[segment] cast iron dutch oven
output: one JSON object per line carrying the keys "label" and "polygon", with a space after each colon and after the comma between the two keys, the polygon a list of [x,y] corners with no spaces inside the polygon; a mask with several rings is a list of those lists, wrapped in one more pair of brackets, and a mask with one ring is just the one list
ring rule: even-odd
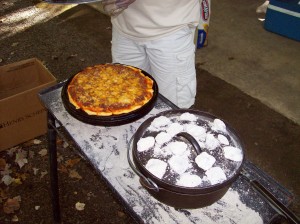
{"label": "cast iron dutch oven", "polygon": [[[137,142],[148,133],[147,129],[151,124],[154,119],[160,116],[164,116],[168,117],[182,114],[183,113],[188,112],[198,116],[202,119],[209,121],[213,121],[216,117],[208,113],[195,110],[183,109],[175,110],[165,111],[156,115],[156,116],[149,118],[144,122],[140,126],[128,144],[128,150],[127,155],[129,164],[133,170],[140,178],[141,185],[154,197],[158,200],[166,204],[176,208],[199,208],[211,205],[212,204],[222,198],[228,190],[231,185],[238,177],[244,162],[244,152],[241,141],[233,129],[225,122],[227,131],[231,138],[231,141],[234,141],[236,146],[240,148],[243,152],[243,159],[228,178],[224,181],[220,183],[203,187],[185,187],[173,184],[172,184],[157,177],[147,170],[142,163],[143,158],[138,155],[137,146]],[[177,134],[177,138],[182,138],[190,144],[192,145],[193,153],[198,154],[202,151],[197,141],[189,134],[185,132]],[[132,153],[133,163],[131,160],[130,149],[132,149]]]}

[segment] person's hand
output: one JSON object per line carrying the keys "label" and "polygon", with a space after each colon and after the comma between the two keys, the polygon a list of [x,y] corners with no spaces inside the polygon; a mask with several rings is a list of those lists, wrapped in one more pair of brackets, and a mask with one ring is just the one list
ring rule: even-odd
{"label": "person's hand", "polygon": [[121,13],[124,9],[129,8],[127,7],[135,1],[136,0],[103,0],[102,3],[104,10],[108,15],[112,16],[116,16]]}

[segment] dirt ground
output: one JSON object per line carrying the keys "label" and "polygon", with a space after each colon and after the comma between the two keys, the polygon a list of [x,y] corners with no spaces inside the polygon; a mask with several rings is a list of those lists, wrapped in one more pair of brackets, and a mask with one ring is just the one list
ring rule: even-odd
{"label": "dirt ground", "polygon": [[[39,58],[47,67],[59,82],[64,80],[87,66],[102,63],[111,62],[110,46],[111,26],[109,18],[88,6],[81,5],[70,9],[46,21],[42,21],[14,34],[10,34],[26,20],[26,18],[11,23],[8,31],[2,32],[0,42],[0,66],[32,57]],[[232,125],[245,144],[247,158],[278,179],[282,185],[286,187],[298,197],[299,193],[299,179],[289,179],[283,178],[288,171],[299,177],[296,170],[283,170],[279,167],[269,165],[268,159],[274,163],[291,163],[288,168],[298,161],[285,161],[275,157],[285,148],[296,151],[300,144],[300,127],[294,123],[227,83],[213,76],[201,68],[201,64],[197,64],[198,85],[196,109],[209,112],[220,117]],[[50,188],[49,165],[47,153],[47,141],[46,136],[40,136],[32,140],[0,153],[0,162],[1,178],[6,174],[12,176],[11,180],[6,179],[0,183],[0,223],[9,223],[13,222],[26,223],[52,223],[52,214]],[[67,143],[58,138],[58,154],[59,180],[61,212],[63,223],[132,223],[133,221],[112,194],[101,179],[86,161],[79,156],[71,141]],[[0,7],[1,17],[0,26],[9,26],[9,22],[6,16],[23,11],[39,2],[35,0],[31,1],[6,1],[0,0]],[[296,200],[293,209],[299,215],[299,199]]]}

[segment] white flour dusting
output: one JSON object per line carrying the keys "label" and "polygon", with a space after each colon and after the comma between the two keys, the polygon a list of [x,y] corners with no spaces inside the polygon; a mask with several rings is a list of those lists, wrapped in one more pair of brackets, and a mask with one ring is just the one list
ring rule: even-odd
{"label": "white flour dusting", "polygon": [[166,131],[172,136],[174,136],[179,133],[183,131],[184,129],[184,128],[181,124],[177,123],[172,123],[167,129]]}
{"label": "white flour dusting", "polygon": [[217,131],[227,132],[226,131],[226,126],[224,122],[222,120],[218,119],[214,119],[213,123],[211,125],[212,130]]}
{"label": "white flour dusting", "polygon": [[162,128],[167,126],[168,125],[172,123],[172,121],[168,118],[165,116],[161,116],[156,118],[152,121],[152,122],[149,128],[152,130],[162,130]]}
{"label": "white flour dusting", "polygon": [[151,159],[147,162],[146,167],[146,169],[152,173],[154,175],[159,178],[162,178],[166,171],[167,166],[167,162],[166,164],[165,162],[158,159]]}
{"label": "white flour dusting", "polygon": [[224,145],[229,145],[229,141],[228,141],[227,137],[223,136],[225,135],[220,134],[219,133],[217,137],[219,141],[219,142]]}
{"label": "white flour dusting", "polygon": [[213,150],[217,148],[220,144],[219,140],[216,138],[215,138],[213,134],[208,133],[206,136],[205,145],[208,150]]}
{"label": "white flour dusting", "polygon": [[179,142],[175,141],[176,142],[172,142],[169,144],[167,146],[171,152],[175,155],[179,155],[179,156],[184,154],[186,152],[187,148],[187,144],[183,142]]}
{"label": "white flour dusting", "polygon": [[187,187],[195,187],[201,184],[202,181],[200,177],[199,176],[187,173],[183,173],[185,174],[180,175],[180,177],[178,181],[177,180],[177,185]]}
{"label": "white flour dusting", "polygon": [[226,180],[226,176],[223,170],[219,167],[213,167],[211,168],[205,172],[206,175],[211,184],[214,184],[221,183]]}
{"label": "white flour dusting", "polygon": [[165,132],[160,132],[155,138],[156,143],[160,145],[161,145],[171,140],[172,138],[173,137],[169,134]]}
{"label": "white flour dusting", "polygon": [[241,161],[243,159],[243,155],[242,151],[238,148],[231,146],[227,146],[223,148],[225,158],[226,158],[233,161]]}
{"label": "white flour dusting", "polygon": [[216,159],[212,156],[205,152],[203,152],[199,154],[195,159],[196,164],[201,168],[204,170],[207,170],[211,168],[216,161]]}
{"label": "white flour dusting", "polygon": [[150,136],[143,138],[141,138],[137,143],[137,150],[140,152],[146,151],[152,147],[154,146],[155,142],[155,141],[154,137]]}
{"label": "white flour dusting", "polygon": [[[170,214],[176,211],[174,208],[170,207],[170,211],[166,210],[164,206],[155,206],[156,214],[160,215],[159,219],[162,219],[159,221],[153,218],[146,223],[160,224],[191,223],[216,224],[263,224],[263,220],[259,213],[252,209],[246,206],[240,199],[238,192],[230,188],[226,193],[220,200],[209,206],[203,208],[195,209],[186,209],[190,214],[188,218],[182,212],[182,215],[176,215],[176,221],[170,218]],[[143,212],[140,209],[139,207],[139,212]]]}
{"label": "white flour dusting", "polygon": [[186,132],[193,136],[195,139],[204,140],[206,135],[206,129],[198,125],[194,124],[186,124],[184,127]]}
{"label": "white flour dusting", "polygon": [[182,121],[191,121],[192,122],[197,120],[197,117],[195,115],[188,112],[184,112],[186,113],[181,114],[179,119]]}
{"label": "white flour dusting", "polygon": [[183,158],[186,156],[183,156],[173,155],[169,160],[168,162],[172,170],[179,174],[183,174],[187,169],[191,167],[191,165],[188,158]]}

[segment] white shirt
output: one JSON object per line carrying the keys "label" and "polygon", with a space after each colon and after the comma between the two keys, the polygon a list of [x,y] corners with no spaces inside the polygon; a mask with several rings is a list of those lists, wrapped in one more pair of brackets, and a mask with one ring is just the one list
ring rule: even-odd
{"label": "white shirt", "polygon": [[196,27],[198,25],[200,18],[200,7],[199,0],[137,0],[133,3],[119,15],[111,19],[113,26],[121,33],[129,38],[139,40],[153,40],[165,36],[182,28],[188,26]]}

